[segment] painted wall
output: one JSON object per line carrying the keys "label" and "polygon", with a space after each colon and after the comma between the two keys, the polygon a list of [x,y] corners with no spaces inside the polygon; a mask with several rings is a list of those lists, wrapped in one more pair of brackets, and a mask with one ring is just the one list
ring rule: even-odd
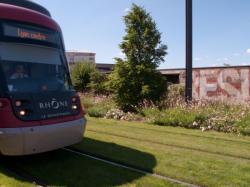
{"label": "painted wall", "polygon": [[237,101],[242,102],[250,100],[250,67],[237,67],[233,68],[227,68],[195,69],[193,71],[193,99],[203,99],[212,100],[216,99],[230,101]]}

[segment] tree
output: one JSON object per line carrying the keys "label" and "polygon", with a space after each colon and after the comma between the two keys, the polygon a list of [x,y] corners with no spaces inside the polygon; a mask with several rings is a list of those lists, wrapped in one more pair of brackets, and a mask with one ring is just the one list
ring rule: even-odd
{"label": "tree", "polygon": [[156,69],[165,58],[167,47],[168,46],[161,44],[161,33],[157,29],[157,27],[150,14],[143,8],[133,4],[131,10],[124,18],[126,29],[125,28],[126,34],[123,38],[123,41],[120,45],[121,50],[125,55],[125,59],[116,58],[116,65],[113,71],[109,77],[109,85],[115,94],[116,101],[123,110],[134,110],[139,104],[145,100],[150,100],[156,103],[165,92],[167,87],[165,79]]}

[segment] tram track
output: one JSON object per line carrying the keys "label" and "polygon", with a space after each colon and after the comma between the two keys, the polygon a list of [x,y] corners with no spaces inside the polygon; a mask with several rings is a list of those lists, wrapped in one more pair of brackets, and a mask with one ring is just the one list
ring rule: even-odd
{"label": "tram track", "polygon": [[99,161],[117,167],[129,170],[133,172],[139,173],[145,175],[152,176],[152,177],[160,179],[177,184],[184,186],[191,187],[199,187],[199,185],[193,184],[183,181],[169,177],[153,172],[141,167],[140,167],[125,163],[126,162],[119,161],[106,157],[105,156],[92,153],[74,148],[70,147],[66,147],[68,148],[63,148],[62,150],[72,153],[76,154],[76,155],[85,157]]}

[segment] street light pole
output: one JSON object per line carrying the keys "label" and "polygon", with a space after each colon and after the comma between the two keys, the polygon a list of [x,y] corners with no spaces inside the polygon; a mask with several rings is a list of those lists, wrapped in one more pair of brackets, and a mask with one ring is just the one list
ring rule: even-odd
{"label": "street light pole", "polygon": [[186,79],[185,90],[185,94],[186,102],[192,101],[192,61],[193,57],[192,52],[192,31],[192,0],[186,0]]}

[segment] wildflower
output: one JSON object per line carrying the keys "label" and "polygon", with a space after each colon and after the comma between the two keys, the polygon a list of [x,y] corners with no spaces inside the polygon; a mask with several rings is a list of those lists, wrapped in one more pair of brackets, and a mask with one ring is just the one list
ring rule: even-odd
{"label": "wildflower", "polygon": [[195,120],[193,123],[193,126],[197,127],[198,125],[198,124]]}
{"label": "wildflower", "polygon": [[201,127],[202,132],[203,132],[207,129],[205,127]]}

